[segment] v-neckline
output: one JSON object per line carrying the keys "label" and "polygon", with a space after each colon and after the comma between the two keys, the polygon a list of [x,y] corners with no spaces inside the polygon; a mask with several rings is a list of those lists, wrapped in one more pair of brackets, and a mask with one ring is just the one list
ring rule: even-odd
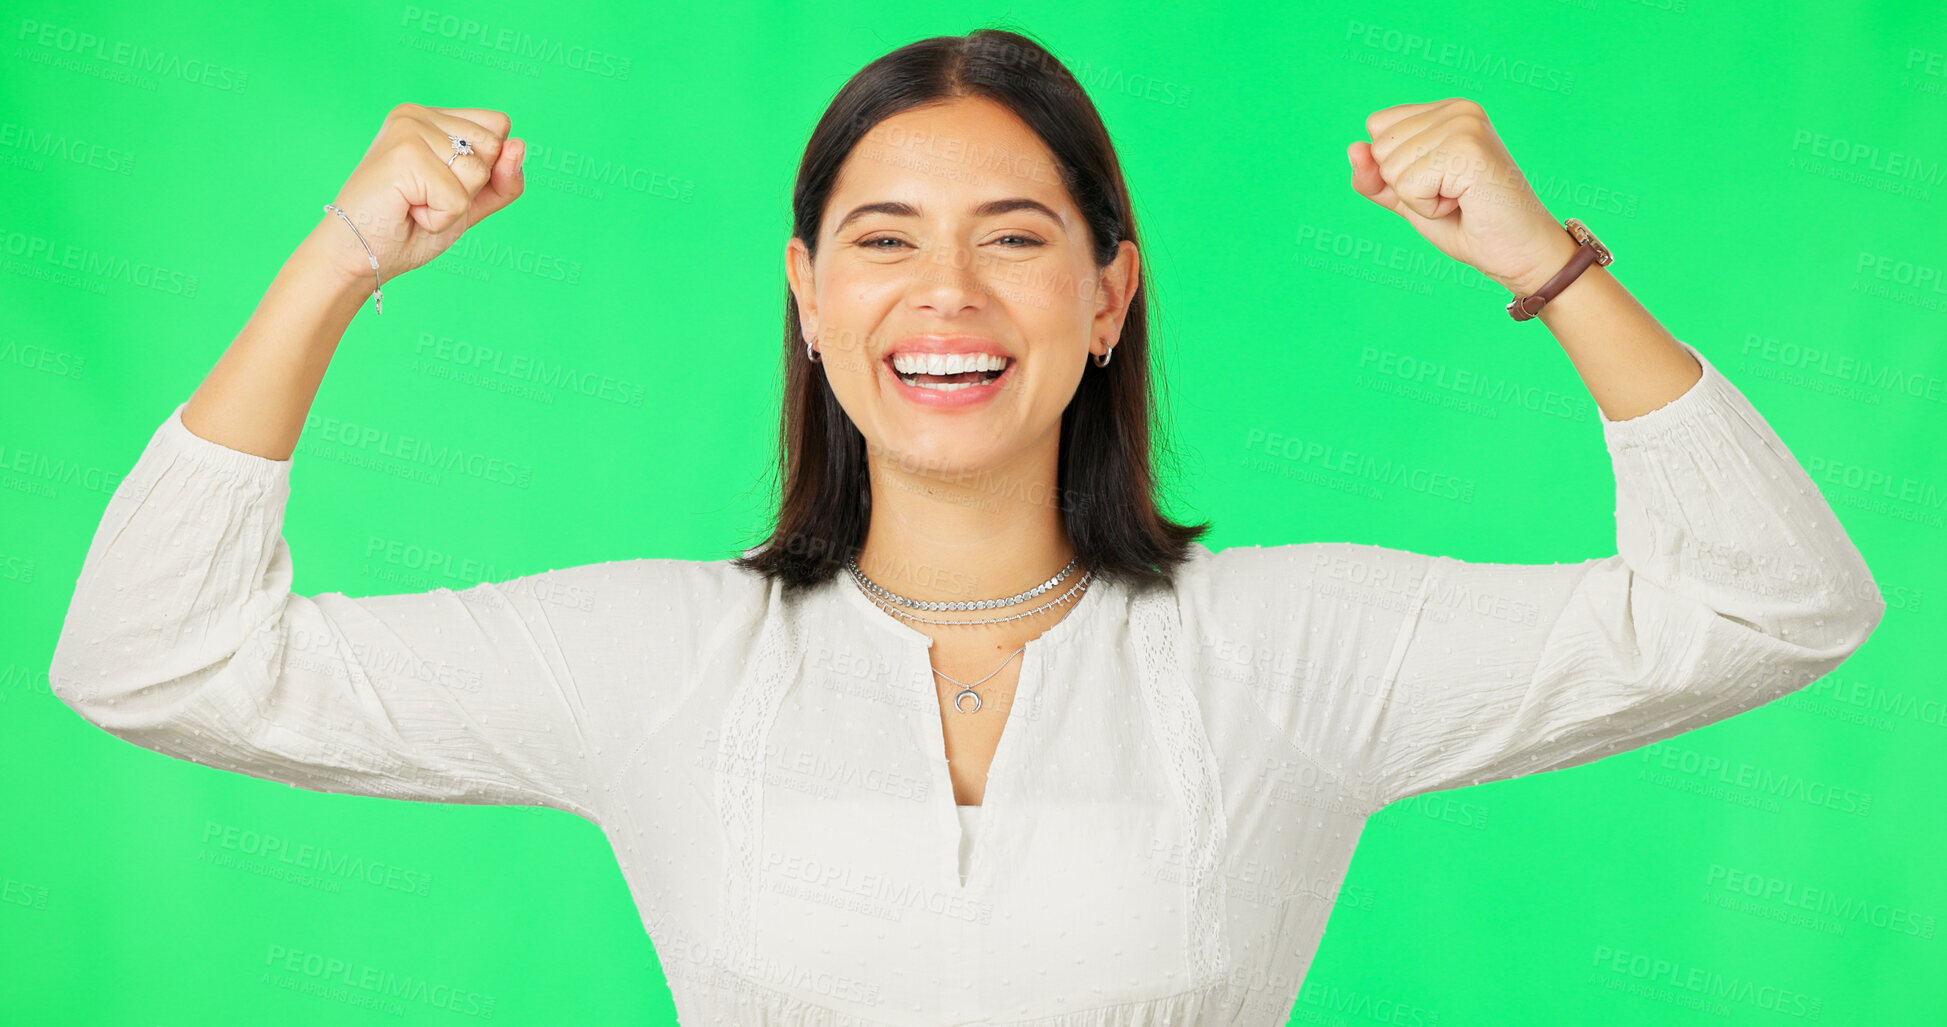
{"label": "v-neckline", "polygon": [[[917,705],[930,726],[923,734],[933,765],[928,799],[936,825],[951,844],[935,852],[936,866],[943,859],[945,880],[956,893],[967,891],[983,883],[984,854],[993,847],[998,827],[1003,830],[1011,820],[1012,805],[1006,798],[1007,773],[999,776],[997,789],[994,770],[1011,766],[1012,753],[1019,748],[1022,725],[1014,723],[1014,710],[1039,701],[1046,649],[1070,637],[1104,600],[1095,599],[1098,592],[1113,590],[1113,583],[1096,577],[1060,620],[1023,645],[1022,661],[1013,699],[984,782],[979,825],[972,840],[964,879],[960,872],[960,849],[968,843],[953,788],[946,752],[945,731],[929,654],[934,639],[876,605],[843,570],[834,583],[866,621],[880,625],[916,653],[932,702]],[[996,797],[1003,798],[996,816]]]}

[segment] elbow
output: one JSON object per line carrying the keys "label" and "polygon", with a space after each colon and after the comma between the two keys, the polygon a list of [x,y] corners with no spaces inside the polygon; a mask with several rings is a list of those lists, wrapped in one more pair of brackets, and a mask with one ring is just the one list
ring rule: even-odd
{"label": "elbow", "polygon": [[1872,597],[1854,599],[1834,610],[1831,615],[1834,619],[1828,622],[1840,625],[1835,631],[1835,644],[1842,646],[1848,656],[1862,647],[1881,622],[1887,607],[1885,601],[1876,595]]}
{"label": "elbow", "polygon": [[63,703],[79,712],[85,703],[86,681],[98,674],[83,657],[88,646],[77,640],[65,626],[53,652],[47,671],[50,692]]}
{"label": "elbow", "polygon": [[1849,653],[1862,647],[1883,619],[1888,605],[1862,553],[1855,548],[1851,552],[1853,563],[1850,572],[1842,578],[1834,613],[1846,630],[1846,637],[1850,643]]}
{"label": "elbow", "polygon": [[95,726],[102,727],[114,704],[114,696],[110,691],[111,676],[107,670],[84,656],[87,647],[71,643],[64,639],[56,648],[47,672],[50,692],[66,706]]}
{"label": "elbow", "polygon": [[156,668],[142,661],[112,659],[103,655],[108,647],[98,643],[83,645],[64,641],[56,650],[48,669],[49,691],[65,705],[94,726],[119,737],[167,723],[188,691],[158,677]]}
{"label": "elbow", "polygon": [[151,731],[178,722],[188,706],[216,698],[213,691],[242,682],[267,681],[262,695],[274,684],[284,645],[281,618],[287,595],[271,595],[266,615],[249,606],[240,618],[226,607],[211,615],[157,620],[155,615],[116,607],[112,615],[93,608],[82,618],[72,606],[48,666],[49,689],[60,701],[95,726],[126,739],[131,732]]}
{"label": "elbow", "polygon": [[62,703],[97,727],[109,729],[124,694],[142,686],[138,679],[152,661],[153,647],[143,645],[144,638],[116,626],[137,623],[135,610],[115,602],[115,594],[100,595],[85,573],[67,612],[47,668],[49,690]]}
{"label": "elbow", "polygon": [[1785,628],[1780,639],[1832,660],[1835,665],[1863,647],[1883,619],[1887,604],[1867,565],[1856,550],[1851,550],[1837,572],[1820,576],[1815,589],[1797,589],[1796,601],[1790,604],[1788,613],[1772,626]]}
{"label": "elbow", "polygon": [[149,684],[144,678],[116,672],[111,668],[56,661],[49,670],[50,691],[84,721],[102,732],[145,749],[176,756],[195,751],[204,730],[198,715],[187,710],[184,704],[191,693],[173,688],[174,683]]}
{"label": "elbow", "polygon": [[1883,619],[1887,606],[1884,597],[1862,556],[1855,550],[1852,555],[1854,565],[1850,572],[1840,578],[1840,586],[1830,593],[1822,607],[1821,619],[1833,642],[1848,657],[1863,646]]}
{"label": "elbow", "polygon": [[1800,613],[1791,619],[1791,629],[1777,636],[1779,640],[1796,648],[1805,656],[1835,668],[1864,646],[1883,618],[1887,605],[1876,596],[1834,596],[1802,609]]}

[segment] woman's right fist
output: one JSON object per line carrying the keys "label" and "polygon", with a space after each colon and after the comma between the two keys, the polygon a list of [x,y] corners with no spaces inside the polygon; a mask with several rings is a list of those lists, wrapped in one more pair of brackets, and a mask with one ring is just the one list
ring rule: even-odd
{"label": "woman's right fist", "polygon": [[[379,260],[378,276],[384,282],[430,262],[473,225],[519,198],[524,187],[519,165],[525,153],[524,140],[509,139],[510,119],[506,113],[493,110],[429,107],[404,102],[388,113],[375,139],[333,201],[358,228],[356,236],[336,214],[326,211],[315,231],[353,276],[373,277],[369,252]],[[455,155],[451,136],[465,140],[473,153]]]}

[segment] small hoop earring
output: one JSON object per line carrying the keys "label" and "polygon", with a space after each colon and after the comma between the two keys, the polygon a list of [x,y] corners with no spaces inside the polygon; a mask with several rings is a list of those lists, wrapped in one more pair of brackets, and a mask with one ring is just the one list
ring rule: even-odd
{"label": "small hoop earring", "polygon": [[1091,355],[1091,358],[1098,367],[1106,367],[1112,358],[1114,346],[1112,345],[1106,350],[1104,355],[1098,358]]}
{"label": "small hoop earring", "polygon": [[813,363],[821,363],[822,359],[812,348],[813,339],[807,337],[806,342],[808,360]]}

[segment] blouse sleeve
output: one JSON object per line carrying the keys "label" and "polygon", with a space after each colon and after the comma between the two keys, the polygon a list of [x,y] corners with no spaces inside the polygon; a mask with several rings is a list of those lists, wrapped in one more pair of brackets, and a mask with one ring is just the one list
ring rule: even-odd
{"label": "blouse sleeve", "polygon": [[1616,479],[1617,555],[1575,563],[1533,565],[1474,563],[1344,542],[1230,550],[1214,558],[1211,593],[1267,595],[1264,634],[1309,650],[1257,697],[1297,746],[1317,755],[1373,809],[1415,794],[1569,767],[1646,745],[1769,703],[1826,675],[1866,642],[1886,607],[1861,556],[1807,474],[1747,399],[1695,347],[1682,343],[1701,365],[1702,378],[1676,400],[1638,417],[1615,421],[1597,411]]}
{"label": "blouse sleeve", "polygon": [[717,601],[729,584],[713,563],[640,559],[574,567],[458,590],[354,598],[338,593],[294,595],[291,553],[281,533],[292,464],[234,450],[193,434],[181,422],[183,403],[165,421],[110,499],[82,567],[48,675],[55,695],[89,722],[135,745],[211,766],[317,791],[439,802],[549,806],[593,820],[599,785],[591,758],[630,709],[671,709],[685,684],[703,626],[688,607]]}

